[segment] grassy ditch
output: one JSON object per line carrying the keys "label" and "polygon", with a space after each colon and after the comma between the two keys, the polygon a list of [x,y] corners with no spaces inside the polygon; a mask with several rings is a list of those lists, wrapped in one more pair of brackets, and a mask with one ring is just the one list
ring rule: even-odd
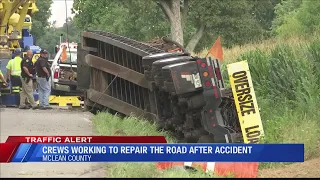
{"label": "grassy ditch", "polygon": [[[114,116],[108,113],[103,112],[99,113],[94,117],[93,122],[97,132],[99,135],[116,136],[122,135],[153,136],[158,135],[165,136],[168,142],[172,143],[176,141],[166,132],[160,132],[156,130],[156,125],[144,120],[139,119],[134,117],[121,118],[117,116]],[[200,177],[207,178],[218,177],[199,171],[194,172],[181,169],[180,170],[174,169],[163,171],[156,169],[155,163],[107,163],[107,172],[106,177],[115,178],[162,178],[170,178],[168,177],[185,178]]]}
{"label": "grassy ditch", "polygon": [[[234,61],[248,60],[254,86],[258,100],[259,107],[261,108],[261,117],[263,122],[265,133],[265,143],[304,143],[305,147],[305,161],[319,155],[320,135],[320,121],[319,119],[320,97],[320,39],[318,36],[309,41],[284,41],[270,44],[271,48],[266,45],[261,45],[247,51],[243,51]],[[276,167],[284,164],[281,163],[262,163],[260,168]],[[226,70],[226,63],[223,63],[225,81],[228,81]],[[232,61],[228,61],[230,64]]]}
{"label": "grassy ditch", "polygon": [[[246,51],[241,50],[238,56],[232,58],[237,61],[244,60],[248,60],[256,94],[258,98],[258,103],[261,110],[261,116],[265,132],[265,143],[305,143],[305,161],[319,155],[320,135],[320,95],[320,38],[315,38],[311,41],[302,41],[298,43],[274,41],[271,46],[265,45],[256,46]],[[158,132],[155,125],[145,121],[132,117],[122,119],[107,113],[100,113],[94,117],[94,124],[99,134],[104,135],[165,135],[170,143],[175,141],[165,132]],[[112,164],[108,164],[108,177],[212,177],[200,171],[196,173],[172,170],[164,171],[155,170],[155,163],[116,163]],[[282,163],[261,163],[260,168],[264,168],[277,167],[283,165]],[[222,66],[226,84],[228,84],[226,69],[226,64],[234,61],[227,60]]]}

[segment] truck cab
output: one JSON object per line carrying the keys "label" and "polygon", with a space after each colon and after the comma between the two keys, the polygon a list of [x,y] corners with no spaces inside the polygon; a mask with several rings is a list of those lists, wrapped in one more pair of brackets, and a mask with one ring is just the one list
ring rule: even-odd
{"label": "truck cab", "polygon": [[59,95],[69,94],[72,95],[77,95],[80,93],[77,89],[77,44],[75,43],[61,43],[56,49],[56,55],[52,62],[51,69],[51,82],[52,94]]}

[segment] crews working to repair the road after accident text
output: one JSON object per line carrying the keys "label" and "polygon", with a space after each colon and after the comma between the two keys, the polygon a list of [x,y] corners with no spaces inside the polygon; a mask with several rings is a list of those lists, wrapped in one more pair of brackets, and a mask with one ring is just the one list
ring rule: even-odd
{"label": "crews working to repair the road after accident text", "polygon": [[[5,78],[0,69],[0,89],[10,89],[14,93],[20,93],[20,102],[19,109],[39,109],[43,110],[52,109],[49,105],[49,97],[51,92],[50,79],[50,68],[48,62],[47,50],[40,50],[40,56],[34,64],[32,60],[33,56],[33,52],[29,49],[26,53],[26,55],[22,60],[22,53],[20,49],[16,49],[14,52],[14,58],[9,61],[6,67],[7,70]],[[39,95],[39,105],[35,102],[34,95],[35,88],[34,83],[37,82],[38,91]],[[6,106],[2,104],[2,102],[0,99],[0,108],[5,108]],[[10,88],[9,83],[12,83]]]}

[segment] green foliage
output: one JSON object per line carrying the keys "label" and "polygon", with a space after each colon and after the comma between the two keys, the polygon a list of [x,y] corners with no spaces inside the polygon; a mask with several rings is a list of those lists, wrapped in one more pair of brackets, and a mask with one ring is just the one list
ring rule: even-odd
{"label": "green foliage", "polygon": [[[260,3],[255,0],[240,0],[236,1],[228,0],[223,1],[217,0],[189,0],[189,9],[187,19],[184,30],[184,35],[185,43],[189,41],[199,28],[201,24],[205,25],[206,29],[198,45],[196,50],[199,51],[206,47],[210,47],[218,35],[222,36],[224,45],[229,46],[236,44],[243,44],[254,40],[263,38],[270,25],[273,15],[274,4],[269,0],[264,3]],[[75,15],[75,21],[78,28],[82,30],[100,30],[112,32],[132,38],[141,41],[149,41],[155,37],[169,35],[170,31],[170,24],[156,2],[152,0],[138,0],[140,1],[124,0],[120,1],[114,0],[75,0],[73,8]],[[256,13],[256,16],[251,15]]]}
{"label": "green foliage", "polygon": [[274,33],[282,37],[298,36],[305,35],[309,35],[320,31],[320,1],[308,0],[287,0],[282,3],[276,6],[276,13],[277,15],[273,23],[274,27]]}
{"label": "green foliage", "polygon": [[[320,123],[318,117],[320,114],[318,110],[320,107],[319,100],[320,88],[319,84],[320,76],[319,70],[320,50],[320,40],[317,39],[310,43],[299,45],[280,43],[269,52],[265,52],[258,49],[247,52],[240,56],[238,60],[248,60],[250,70],[258,100],[259,107],[261,107],[261,116],[263,123],[266,137],[265,138],[265,143],[305,143],[305,158],[309,159],[318,154],[317,150],[320,133],[319,129],[313,127],[319,127]],[[262,164],[262,168],[276,165],[272,163]]]}
{"label": "green foliage", "polygon": [[257,21],[261,26],[264,30],[271,30],[273,20],[275,15],[274,11],[275,5],[279,3],[281,1],[279,0],[275,0],[277,1],[271,0],[262,0],[264,1],[258,0],[249,0],[249,3],[252,4],[252,9],[253,15]]}
{"label": "green foliage", "polygon": [[272,23],[273,25],[273,29],[274,29],[284,24],[285,18],[288,16],[290,16],[290,14],[295,12],[295,10],[299,8],[302,2],[302,0],[281,0],[281,3],[277,4],[275,8],[275,12],[276,16]]}
{"label": "green foliage", "polygon": [[54,58],[55,53],[54,50],[56,49],[54,49],[57,44],[58,46],[60,42],[60,35],[63,34],[63,41],[67,39],[68,39],[69,42],[74,42],[79,43],[80,37],[80,33],[77,28],[76,28],[73,20],[69,18],[68,23],[68,34],[67,31],[67,27],[66,23],[62,26],[64,27],[55,28],[54,26],[50,26],[46,31],[43,36],[39,39],[37,43],[42,49],[46,49],[50,54],[50,58]]}
{"label": "green foliage", "polygon": [[[34,37],[38,40],[40,40],[46,33],[46,31],[49,25],[49,23],[48,21],[51,15],[51,11],[50,9],[52,2],[52,0],[41,0],[36,3],[37,7],[38,7],[39,11],[32,16],[32,28],[31,32]],[[36,43],[38,44],[37,41]]]}
{"label": "green foliage", "polygon": [[[170,29],[161,10],[154,1],[148,0],[138,0],[140,1],[124,0],[120,1],[114,0],[105,0],[101,1],[93,0],[87,0],[83,1],[75,0],[74,5],[75,21],[80,30],[99,30],[111,32],[138,40],[143,41],[149,41],[157,36],[163,36],[168,34]],[[96,8],[98,6],[101,8]]]}
{"label": "green foliage", "polygon": [[278,36],[279,37],[284,37],[284,38],[288,37],[299,36],[305,33],[303,32],[305,31],[301,23],[296,17],[297,12],[294,12],[284,18],[283,22],[285,23],[274,30]]}
{"label": "green foliage", "polygon": [[188,20],[193,24],[197,25],[201,23],[205,23],[207,30],[204,36],[201,40],[196,49],[196,53],[204,48],[202,47],[210,47],[219,34],[222,36],[223,44],[228,47],[229,47],[235,44],[243,44],[249,42],[253,40],[260,39],[262,34],[265,32],[254,16],[252,16],[253,5],[249,1],[245,0],[236,0],[238,1],[226,0],[222,1],[216,0],[204,0],[200,1],[194,0],[190,0],[190,9]]}
{"label": "green foliage", "polygon": [[[51,0],[42,0],[37,2],[37,6],[39,10],[39,12],[35,13],[32,18],[32,28],[31,32],[32,34],[36,39],[36,45],[40,46],[40,48],[45,49],[50,53],[52,59],[53,57],[55,52],[54,51],[55,46],[59,44],[59,40],[60,34],[64,34],[64,38],[66,39],[67,32],[65,23],[63,27],[57,28],[54,27],[54,24],[50,24],[48,21],[51,15],[51,10],[50,8],[53,1]],[[79,40],[79,32],[75,26],[73,20],[69,18],[68,25],[68,36],[69,42],[78,42]],[[63,13],[66,10],[62,9]]]}
{"label": "green foliage", "polygon": [[[135,117],[127,117],[123,119],[115,115],[110,114],[105,112],[99,112],[93,119],[93,123],[96,130],[99,135],[110,136],[121,136],[125,135],[130,136],[165,136],[168,143],[174,143],[175,141],[167,132],[161,131],[162,132],[157,131],[157,126],[145,120],[139,119]],[[163,171],[156,168],[155,163],[107,163],[108,172],[105,176],[112,178],[166,178],[173,177],[188,178],[209,178],[218,177],[220,176],[211,175],[210,173],[206,173],[199,169],[196,171],[187,171],[183,169],[174,169],[174,168]],[[226,177],[233,177],[231,174]]]}
{"label": "green foliage", "polygon": [[301,23],[307,33],[311,33],[317,30],[320,30],[320,1],[308,0],[304,0],[296,16],[297,20]]}
{"label": "green foliage", "polygon": [[[258,94],[270,99],[272,99],[276,102],[280,102],[284,100],[288,101],[288,105],[293,105],[290,107],[295,107],[302,103],[305,104],[314,101],[314,99],[318,97],[320,91],[317,82],[319,78],[314,70],[316,64],[306,58],[306,52],[308,53],[306,46],[298,46],[294,47],[284,44],[279,44],[268,54],[257,50],[243,54],[240,58],[240,60],[248,59],[250,65],[250,69],[254,83],[257,87]],[[298,52],[302,50],[303,54]]]}
{"label": "green foliage", "polygon": [[306,57],[309,59],[314,63],[314,67],[313,72],[315,72],[317,77],[318,77],[317,80],[318,80],[317,83],[319,86],[320,82],[320,77],[319,79],[320,75],[320,41],[316,40],[311,43],[310,44],[308,48],[309,52],[308,56]]}

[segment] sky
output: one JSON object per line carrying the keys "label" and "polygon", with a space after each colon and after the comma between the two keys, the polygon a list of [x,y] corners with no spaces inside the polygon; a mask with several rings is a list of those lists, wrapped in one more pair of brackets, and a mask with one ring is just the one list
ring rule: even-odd
{"label": "sky", "polygon": [[[50,19],[48,20],[51,22],[56,21],[56,27],[61,27],[65,23],[66,15],[66,11],[65,0],[53,0],[53,2],[51,6],[52,15]],[[73,0],[66,0],[67,2],[67,11],[68,17],[73,17],[73,15],[71,13],[71,9],[73,4]]]}

